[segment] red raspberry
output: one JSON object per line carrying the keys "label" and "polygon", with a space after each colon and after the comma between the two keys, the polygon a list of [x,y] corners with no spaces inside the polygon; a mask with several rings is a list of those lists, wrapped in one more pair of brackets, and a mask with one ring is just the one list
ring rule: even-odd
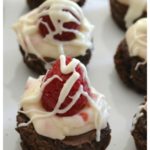
{"label": "red raspberry", "polygon": [[[43,37],[44,37],[48,34],[51,34],[48,30],[45,24],[44,24],[45,22],[52,31],[58,30],[56,29],[55,28],[55,27],[49,15],[45,15],[47,16],[42,16],[41,19],[41,21],[39,25],[39,31],[42,36]],[[67,31],[62,31],[62,33],[59,33],[54,35],[54,39],[61,41],[70,41],[76,38],[76,37],[75,33]],[[64,28],[69,29],[79,30],[80,29],[80,25],[75,22],[69,21],[71,22],[65,22],[63,25]],[[68,10],[62,10],[72,14],[75,18],[77,18],[77,20],[79,20],[72,12]],[[58,23],[62,22],[60,21],[62,20],[58,20]]]}
{"label": "red raspberry", "polygon": [[[57,34],[53,37],[56,39],[60,41],[70,41],[76,38],[76,35],[72,32],[62,32],[61,34]],[[64,23],[63,26],[65,28],[70,29],[79,30],[80,27],[77,23],[73,22],[66,22],[68,23]]]}
{"label": "red raspberry", "polygon": [[[54,64],[52,69],[48,71],[44,80],[44,82],[48,79],[52,77],[53,75],[57,75],[64,81],[60,81],[60,80],[56,78],[48,84],[46,86],[43,91],[43,93],[41,99],[42,104],[44,108],[48,111],[53,111],[58,101],[59,96],[62,89],[65,83],[72,74],[73,73],[67,74],[65,74],[61,73],[60,66],[60,60],[57,60]],[[71,89],[65,100],[62,104],[59,109],[61,109],[65,108],[69,105],[72,100],[70,97],[70,96],[74,96],[75,94],[78,90],[81,84],[83,86],[83,90],[89,94],[90,96],[90,89],[87,82],[84,77],[83,75],[83,71],[80,65],[78,65],[75,69],[80,75],[79,79],[77,80]],[[56,115],[63,116],[71,116],[76,114],[86,106],[88,105],[88,101],[86,97],[82,95],[80,97],[70,110],[63,114],[58,114]],[[72,59],[69,57],[67,57],[66,60],[66,64],[68,64]]]}
{"label": "red raspberry", "polygon": [[70,41],[76,38],[75,34],[71,32],[63,32],[60,34],[56,34],[54,37],[54,39],[61,41]]}
{"label": "red raspberry", "polygon": [[80,29],[80,25],[76,24],[78,23],[72,22],[67,22],[63,24],[63,27],[69,29],[79,30]]}
{"label": "red raspberry", "polygon": [[[45,26],[45,24],[43,24],[43,23],[47,23],[50,28],[52,31],[55,31],[55,28],[51,20],[50,16],[47,15],[46,16],[41,17],[41,21],[39,25],[39,31],[42,36],[45,37],[47,34],[50,34],[46,26]],[[42,22],[43,22],[43,23]]]}

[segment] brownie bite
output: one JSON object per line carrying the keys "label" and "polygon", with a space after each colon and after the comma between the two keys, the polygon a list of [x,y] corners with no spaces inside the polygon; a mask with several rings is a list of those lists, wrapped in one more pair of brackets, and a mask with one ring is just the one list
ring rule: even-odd
{"label": "brownie bite", "polygon": [[109,114],[109,106],[103,95],[94,89],[89,82],[86,69],[85,67],[79,60],[68,57],[61,55],[59,59],[54,62],[50,70],[48,70],[46,74],[41,76],[37,79],[29,78],[26,84],[25,91],[22,97],[21,102],[20,109],[17,116],[17,125],[16,130],[20,135],[21,141],[21,145],[23,150],[70,150],[105,150],[109,143],[111,139],[111,130],[109,126],[108,120]]}
{"label": "brownie bite", "polygon": [[[27,0],[27,3],[30,9],[32,9],[36,8],[44,2],[47,0]],[[75,2],[80,6],[81,6],[81,7],[85,4],[86,0],[71,0]]]}
{"label": "brownie bite", "polygon": [[14,25],[14,29],[17,35],[19,45],[22,56],[25,63],[28,67],[39,74],[45,74],[46,70],[50,68],[52,63],[62,54],[78,59],[85,65],[87,65],[91,59],[93,46],[92,37],[92,33],[94,26],[87,20],[82,11],[80,7],[74,2],[66,0],[47,0],[41,5],[37,8],[25,15],[20,18]]}
{"label": "brownie bite", "polygon": [[135,24],[130,27],[126,33],[125,38],[121,42],[118,47],[116,53],[114,57],[114,61],[117,72],[122,81],[128,86],[136,90],[137,92],[145,94],[147,93],[147,19],[145,18],[136,22]]}
{"label": "brownie bite", "polygon": [[142,18],[147,17],[147,1],[145,0],[136,0],[138,1],[132,0],[110,0],[110,5],[111,13],[112,17],[116,23],[120,28],[124,30],[128,29],[131,25],[139,19]]}
{"label": "brownie bite", "polygon": [[145,97],[145,104],[144,102],[141,106],[140,104],[139,111],[134,117],[133,122],[133,129],[131,133],[134,139],[137,150],[147,150],[147,102]]}
{"label": "brownie bite", "polygon": [[[42,150],[40,149],[49,150],[105,150],[106,148],[109,144],[111,137],[110,135],[111,131],[109,125],[107,125],[107,127],[101,130],[101,138],[100,136],[101,141],[100,142],[96,142],[95,138],[96,136],[96,130],[88,131],[90,132],[77,136],[73,136],[67,137],[63,140],[62,141],[60,140],[51,139],[40,135],[36,132],[33,126],[33,124],[31,124],[25,127],[16,128],[16,131],[20,134],[21,142],[21,146],[23,150]],[[18,114],[17,119],[17,124],[28,122],[29,120],[26,116],[22,114]]]}

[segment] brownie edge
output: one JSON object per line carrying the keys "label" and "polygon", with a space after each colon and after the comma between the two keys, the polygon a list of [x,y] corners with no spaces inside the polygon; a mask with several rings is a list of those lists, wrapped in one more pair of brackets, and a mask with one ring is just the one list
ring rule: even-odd
{"label": "brownie edge", "polygon": [[[44,2],[46,0],[27,0],[27,3],[29,7],[31,10],[36,8]],[[83,6],[86,0],[78,0],[80,1],[76,3],[80,6]]]}
{"label": "brownie edge", "polygon": [[139,118],[137,123],[136,124],[134,129],[131,133],[134,139],[137,150],[147,150],[147,115],[146,111],[143,111],[143,113],[144,115]]}
{"label": "brownie edge", "polygon": [[[32,70],[37,73],[41,75],[41,74],[45,74],[47,70],[45,68],[45,63],[35,55],[30,53],[26,54],[25,55],[25,51],[21,48],[23,47],[19,46],[20,47],[20,51],[23,57],[24,63]],[[92,54],[92,49],[89,49],[85,52],[87,53],[83,56],[81,55],[77,57],[74,57],[79,60],[86,66],[87,66],[90,61]],[[46,57],[44,58],[45,62],[52,64],[55,60],[56,59]]]}
{"label": "brownie edge", "polygon": [[[18,127],[16,129],[16,131],[20,134],[21,142],[21,146],[23,150],[105,150],[106,148],[109,144],[111,137],[110,132],[111,134],[111,130],[108,123],[107,127],[105,129],[101,130],[101,140],[100,142],[96,142],[96,130],[91,131],[87,133],[77,136],[68,137],[61,141],[62,140],[57,140],[42,136],[38,134],[37,133],[34,128],[32,123],[30,125],[23,127]],[[20,114],[20,112],[17,117],[17,127],[18,126],[18,124],[28,122],[29,120],[24,114]]]}
{"label": "brownie edge", "polygon": [[147,63],[143,65],[140,65],[137,70],[135,69],[137,64],[137,63],[141,62],[145,62],[143,61],[145,60],[137,56],[131,57],[129,55],[128,46],[126,40],[124,39],[119,45],[118,47],[115,55],[114,58],[115,67],[120,78],[127,86],[133,88],[131,89],[135,89],[137,92],[145,95],[147,92]]}

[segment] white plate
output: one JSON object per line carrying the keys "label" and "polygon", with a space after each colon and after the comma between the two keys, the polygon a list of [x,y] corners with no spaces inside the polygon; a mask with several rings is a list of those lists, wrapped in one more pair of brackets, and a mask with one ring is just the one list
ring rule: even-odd
{"label": "white plate", "polygon": [[[130,133],[131,125],[133,116],[137,110],[138,105],[142,102],[143,96],[139,95],[133,91],[125,87],[119,79],[114,68],[113,57],[117,46],[120,41],[123,37],[124,33],[116,26],[110,16],[109,6],[108,1],[104,0],[88,0],[84,8],[85,14],[90,21],[95,25],[94,38],[95,51],[93,52],[93,56],[90,64],[88,68],[89,76],[94,87],[105,95],[111,106],[111,114],[109,122],[112,130],[112,138],[108,150],[135,150],[134,143]],[[22,57],[20,54],[17,42],[15,33],[11,29],[12,24],[16,21],[18,17],[27,12],[27,8],[25,0],[5,0],[4,3],[4,150],[17,150],[21,149],[19,143],[20,139],[18,135],[15,130],[16,120],[16,115],[19,108],[18,103],[19,105],[20,98],[23,92],[25,83],[29,75],[30,76],[37,76],[27,68],[22,61]]]}

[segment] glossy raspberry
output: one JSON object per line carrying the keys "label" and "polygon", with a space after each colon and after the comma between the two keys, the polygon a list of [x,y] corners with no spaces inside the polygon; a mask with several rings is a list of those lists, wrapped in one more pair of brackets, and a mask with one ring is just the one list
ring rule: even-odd
{"label": "glossy raspberry", "polygon": [[[53,66],[53,67],[51,70],[50,69],[46,75],[45,81],[50,78],[54,76],[52,75],[57,75],[64,81],[61,81],[58,79],[57,78],[52,81],[44,88],[41,100],[43,107],[48,111],[53,111],[58,101],[59,96],[64,84],[69,78],[72,74],[73,73],[67,74],[62,74],[60,68],[60,60],[57,60]],[[66,108],[70,103],[72,100],[72,98],[71,97],[75,95],[81,85],[83,86],[83,90],[89,94],[90,96],[90,89],[86,80],[83,74],[83,71],[80,65],[79,65],[74,69],[80,74],[80,78],[76,81],[66,98],[64,102],[61,106],[60,109]],[[84,108],[84,107],[88,105],[88,101],[86,97],[82,95],[81,95],[73,107],[65,113],[63,114],[58,114],[56,115],[63,116],[70,116],[74,115]],[[69,57],[67,57],[66,62],[67,65],[72,59]]]}

